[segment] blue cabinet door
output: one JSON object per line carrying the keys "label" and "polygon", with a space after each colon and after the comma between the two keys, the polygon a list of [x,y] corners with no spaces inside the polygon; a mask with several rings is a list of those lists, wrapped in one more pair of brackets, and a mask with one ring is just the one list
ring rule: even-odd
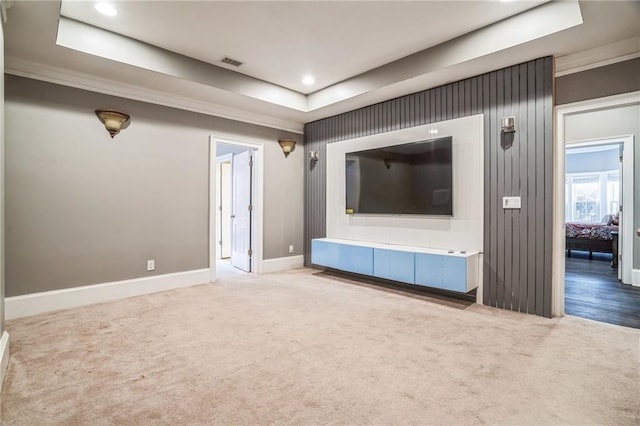
{"label": "blue cabinet door", "polygon": [[373,248],[352,245],[336,244],[339,248],[339,257],[337,269],[340,269],[346,271],[366,275],[373,275]]}
{"label": "blue cabinet door", "polygon": [[374,263],[373,261],[374,270],[373,275],[377,277],[407,283],[414,284],[415,280],[415,275],[414,260],[415,254],[411,252],[381,249],[376,248],[374,251]]}
{"label": "blue cabinet door", "polygon": [[316,265],[329,267],[338,269],[339,265],[340,254],[339,245],[324,241],[316,240],[312,240],[311,263]]}
{"label": "blue cabinet door", "polygon": [[443,284],[443,256],[434,254],[416,253],[415,258],[415,283],[420,285],[441,288]]}
{"label": "blue cabinet door", "polygon": [[439,255],[416,253],[415,270],[415,281],[418,284],[452,291],[463,292],[467,292],[467,287],[466,258],[462,257]]}
{"label": "blue cabinet door", "polygon": [[467,287],[466,258],[460,257],[445,256],[443,259],[443,284],[442,288],[445,289],[460,292],[467,292]]}

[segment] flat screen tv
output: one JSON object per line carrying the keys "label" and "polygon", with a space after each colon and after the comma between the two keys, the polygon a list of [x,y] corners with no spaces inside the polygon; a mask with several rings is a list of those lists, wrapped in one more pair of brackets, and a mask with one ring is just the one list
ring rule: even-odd
{"label": "flat screen tv", "polygon": [[346,214],[388,214],[453,216],[452,197],[452,137],[435,139],[346,153]]}

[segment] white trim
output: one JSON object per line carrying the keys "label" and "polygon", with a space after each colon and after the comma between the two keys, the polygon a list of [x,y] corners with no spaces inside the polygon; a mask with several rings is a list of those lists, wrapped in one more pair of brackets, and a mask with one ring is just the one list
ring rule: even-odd
{"label": "white trim", "polygon": [[635,286],[640,286],[640,269],[633,269],[632,274],[632,284]]}
{"label": "white trim", "polygon": [[559,77],[624,61],[640,57],[640,51],[638,51],[638,45],[640,45],[640,37],[637,36],[606,45],[567,55],[557,57],[555,61],[555,77]]}
{"label": "white trim", "polygon": [[0,339],[0,391],[5,379],[9,361],[10,354],[9,341],[9,335],[6,330],[2,333],[2,337]]}
{"label": "white trim", "polygon": [[157,90],[144,88],[137,86],[73,71],[67,69],[50,66],[12,56],[5,56],[5,72],[9,74],[105,94],[204,114],[287,131],[302,134],[304,129],[304,124],[292,121],[279,119],[245,110],[193,99]]}
{"label": "white trim", "polygon": [[484,288],[483,281],[483,274],[484,256],[481,251],[478,255],[478,259],[477,282],[480,284],[476,288],[476,304],[483,305],[483,292]]}
{"label": "white trim", "polygon": [[[252,203],[253,207],[251,248],[253,253],[252,260],[252,272],[261,274],[263,266],[263,225],[264,191],[264,143],[260,141],[241,140],[226,136],[212,134],[209,139],[210,145],[209,206],[215,206],[217,181],[215,170],[216,157],[217,143],[221,143],[246,147],[254,150],[253,167],[253,186]],[[210,282],[214,282],[216,278],[215,266],[216,262],[216,213],[215,208],[209,208],[209,250]]]}
{"label": "white trim", "polygon": [[635,104],[640,102],[640,91],[628,93],[567,104],[555,108],[555,142],[553,164],[553,231],[552,254],[552,316],[564,316],[565,265],[565,234],[564,230],[565,212],[565,151],[566,147],[565,136],[565,117],[572,114]]}
{"label": "white trim", "polygon": [[284,271],[292,269],[301,268],[304,266],[304,255],[296,255],[298,256],[293,256],[270,259],[263,260],[261,274],[270,273]]}
{"label": "white trim", "polygon": [[71,288],[10,297],[5,298],[5,315],[7,319],[11,319],[35,315],[47,312],[83,306],[163,291],[207,283],[209,275],[209,269],[194,270],[113,282]]}
{"label": "white trim", "polygon": [[[556,107],[556,117],[560,118],[560,113],[564,116],[589,111],[613,108],[617,108],[640,103],[640,91],[635,91],[622,94],[576,102],[562,105]],[[564,133],[562,133],[562,142],[564,146]],[[561,127],[557,127],[558,132]],[[557,132],[555,136],[559,136]],[[562,129],[564,132],[564,125]]]}

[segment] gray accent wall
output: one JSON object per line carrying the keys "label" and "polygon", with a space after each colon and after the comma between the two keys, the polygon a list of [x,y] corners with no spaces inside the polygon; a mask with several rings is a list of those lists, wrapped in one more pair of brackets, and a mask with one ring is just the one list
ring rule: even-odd
{"label": "gray accent wall", "polygon": [[[208,246],[209,136],[213,134],[231,139],[265,143],[263,258],[268,259],[302,254],[303,180],[303,150],[299,147],[286,160],[276,140],[283,137],[301,140],[302,136],[282,131],[8,75],[6,79],[6,272],[7,296],[11,296],[204,268],[208,268]],[[119,109],[131,115],[131,124],[112,140],[93,112],[97,108]],[[147,259],[155,259],[156,271],[146,272]],[[288,254],[289,244],[294,245],[295,253]]]}
{"label": "gray accent wall", "polygon": [[5,263],[5,173],[5,131],[6,133],[4,106],[5,102],[4,61],[4,20],[0,18],[0,338],[5,330],[5,311],[4,307],[5,295],[5,276],[6,272]]}
{"label": "gray accent wall", "polygon": [[633,59],[587,70],[556,78],[555,93],[555,100],[558,105],[626,93],[640,90],[640,58]]}
{"label": "gray accent wall", "polygon": [[[490,306],[551,317],[552,183],[552,136],[553,58],[546,57],[387,101],[329,118],[309,123],[305,127],[305,158],[312,151],[319,151],[320,160],[316,162],[307,161],[305,168],[305,264],[310,265],[310,239],[326,236],[326,146],[334,142],[420,125],[482,113],[484,113],[484,158],[477,161],[484,161],[484,303]],[[516,116],[517,131],[512,145],[502,144],[500,136],[500,118],[511,115]],[[523,207],[519,210],[502,210],[502,196],[521,195]]]}

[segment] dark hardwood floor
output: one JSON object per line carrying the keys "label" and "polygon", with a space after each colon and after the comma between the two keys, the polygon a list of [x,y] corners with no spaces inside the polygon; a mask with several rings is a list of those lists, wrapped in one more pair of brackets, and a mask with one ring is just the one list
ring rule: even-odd
{"label": "dark hardwood floor", "polygon": [[640,288],[624,284],[617,280],[617,269],[611,267],[611,254],[593,253],[593,259],[589,260],[589,252],[573,251],[571,257],[566,257],[565,294],[565,312],[568,314],[603,322],[636,328],[640,328]]}

